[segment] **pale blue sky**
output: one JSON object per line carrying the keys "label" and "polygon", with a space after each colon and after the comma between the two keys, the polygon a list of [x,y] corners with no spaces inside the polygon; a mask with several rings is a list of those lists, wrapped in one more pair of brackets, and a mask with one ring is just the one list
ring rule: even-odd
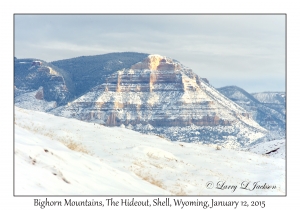
{"label": "pale blue sky", "polygon": [[164,55],[175,59],[190,68],[201,77],[207,78],[213,86],[218,87],[230,85],[236,85],[249,92],[272,91],[285,91],[285,15],[279,15],[15,15],[15,57],[20,58],[38,58],[47,61],[52,61],[86,55],[95,55],[113,52],[139,52]]}

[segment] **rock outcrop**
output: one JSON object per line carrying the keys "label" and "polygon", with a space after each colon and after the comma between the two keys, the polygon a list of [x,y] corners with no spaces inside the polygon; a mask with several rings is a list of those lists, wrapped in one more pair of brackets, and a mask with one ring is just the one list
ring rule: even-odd
{"label": "rock outcrop", "polygon": [[44,98],[43,88],[41,87],[40,87],[35,95],[35,98],[39,100],[43,100]]}

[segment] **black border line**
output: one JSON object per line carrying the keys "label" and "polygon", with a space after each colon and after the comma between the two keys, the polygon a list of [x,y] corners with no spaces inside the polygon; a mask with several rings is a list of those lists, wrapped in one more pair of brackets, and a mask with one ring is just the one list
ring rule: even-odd
{"label": "black border line", "polygon": [[15,99],[13,95],[13,158],[13,196],[16,197],[174,197],[234,197],[287,197],[287,13],[14,13],[13,16],[13,94],[15,94],[14,85],[15,72],[14,71],[15,46],[15,16],[18,15],[167,15],[165,16],[172,15],[232,15],[285,15],[285,92],[286,98],[285,105],[286,111],[285,118],[286,122],[285,141],[285,157],[286,155],[285,162],[285,195],[15,195],[15,157],[14,153],[15,149],[15,126],[14,122],[15,110]]}

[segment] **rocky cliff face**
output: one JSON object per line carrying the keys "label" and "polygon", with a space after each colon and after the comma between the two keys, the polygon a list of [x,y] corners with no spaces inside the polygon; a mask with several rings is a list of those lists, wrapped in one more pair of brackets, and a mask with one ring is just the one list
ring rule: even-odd
{"label": "rocky cliff face", "polygon": [[265,135],[266,130],[259,126],[256,122],[252,120],[248,112],[221,94],[208,83],[208,80],[203,80],[190,69],[175,61],[170,58],[158,55],[150,55],[146,59],[131,66],[131,68],[120,70],[110,75],[106,78],[106,82],[93,88],[91,91],[65,106],[53,110],[52,113],[68,117],[73,117],[81,120],[99,123],[109,126],[121,126],[147,133],[152,133],[164,136],[172,140],[193,141],[226,142],[233,142],[242,145],[250,143]]}
{"label": "rocky cliff face", "polygon": [[41,86],[42,88],[36,94],[36,99],[48,101],[56,101],[58,105],[63,105],[67,103],[72,97],[70,90],[72,86],[70,81],[69,84],[65,75],[65,73],[61,70],[56,68],[52,65],[46,62],[41,60],[29,59],[15,59],[14,67],[15,79],[14,83],[15,87],[15,97],[21,94],[38,90]]}

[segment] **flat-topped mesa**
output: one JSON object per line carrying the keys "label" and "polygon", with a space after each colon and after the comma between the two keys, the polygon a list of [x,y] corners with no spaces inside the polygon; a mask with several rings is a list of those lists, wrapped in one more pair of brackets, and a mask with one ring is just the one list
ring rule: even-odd
{"label": "flat-topped mesa", "polygon": [[159,70],[177,70],[181,69],[181,67],[178,63],[174,62],[173,61],[173,60],[164,56],[158,55],[149,55],[148,57],[144,59],[144,61],[138,63],[131,66],[131,69],[140,69]]}

